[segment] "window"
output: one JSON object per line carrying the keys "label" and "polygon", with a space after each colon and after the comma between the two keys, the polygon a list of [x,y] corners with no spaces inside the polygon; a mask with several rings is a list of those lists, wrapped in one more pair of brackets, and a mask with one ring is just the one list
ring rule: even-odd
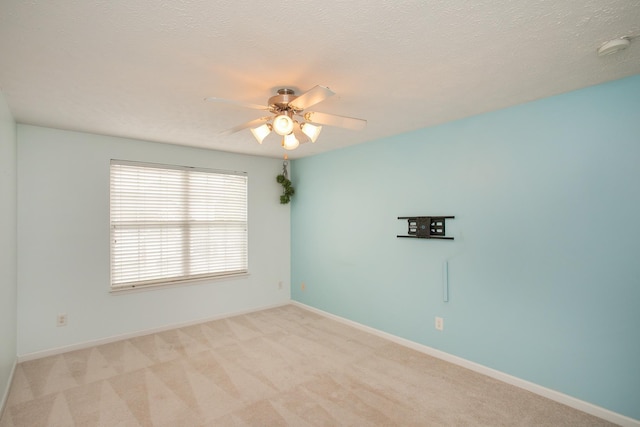
{"label": "window", "polygon": [[248,273],[247,217],[247,173],[215,171],[197,168],[149,164],[112,160],[110,188],[111,262],[111,290],[119,290],[175,283],[188,280],[227,276]]}

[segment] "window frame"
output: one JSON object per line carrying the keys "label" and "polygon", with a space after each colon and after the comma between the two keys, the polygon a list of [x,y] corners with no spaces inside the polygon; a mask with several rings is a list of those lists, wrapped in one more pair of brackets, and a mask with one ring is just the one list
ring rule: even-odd
{"label": "window frame", "polygon": [[[247,172],[234,171],[197,167],[162,164],[145,162],[111,159],[109,167],[109,179],[110,279],[109,284],[110,292],[115,293],[127,291],[167,287],[202,281],[220,280],[236,278],[249,275],[249,217],[248,213],[249,183]],[[235,195],[242,194],[243,219],[230,220],[226,218],[221,220],[196,220],[191,216],[185,216],[185,212],[189,213],[195,198],[201,204],[201,194],[195,197],[193,188],[181,193],[177,205],[187,204],[181,208],[183,216],[169,220],[163,220],[118,221],[115,217],[122,214],[114,200],[114,178],[115,171],[119,166],[137,168],[141,170],[157,169],[160,174],[168,171],[172,174],[181,176],[180,187],[185,190],[185,182],[205,173],[209,177],[215,176],[214,180],[221,180],[230,179],[237,185],[242,182],[243,190],[230,191]],[[160,277],[132,281],[114,282],[114,273],[117,267],[113,256],[117,252],[116,245],[116,233],[126,228],[130,230],[137,230],[138,234],[146,228],[150,230],[156,229],[156,233],[162,234],[166,230],[180,231],[181,255],[178,257],[184,265],[182,275],[167,275]],[[197,268],[192,265],[193,260],[211,259],[211,257],[194,257],[189,254],[195,250],[191,235],[197,227],[218,230],[227,230],[226,226],[215,225],[216,223],[223,224],[232,224],[233,232],[237,235],[243,235],[243,239],[239,240],[235,237],[234,243],[240,242],[240,246],[228,247],[229,241],[222,239],[227,242],[224,253],[231,249],[240,250],[240,258],[234,258],[235,262],[239,262],[239,268],[229,269],[199,274],[185,274],[185,264],[187,269]],[[207,250],[213,250],[212,237],[207,238]],[[214,215],[208,209],[202,210],[201,206],[199,213],[209,216]],[[140,237],[138,237],[138,258],[145,255],[139,255],[145,250],[140,248]],[[149,270],[144,261],[135,267]],[[162,242],[155,249],[162,251]],[[226,192],[222,191],[216,195],[224,196]],[[167,189],[161,185],[155,189]],[[243,232],[239,231],[237,227],[244,228]],[[132,223],[139,223],[137,228]],[[124,265],[121,259],[120,268]],[[174,191],[177,186],[174,181]],[[141,192],[140,198],[144,198]],[[164,201],[172,200],[173,205],[173,198]],[[226,262],[221,262],[226,266]]]}

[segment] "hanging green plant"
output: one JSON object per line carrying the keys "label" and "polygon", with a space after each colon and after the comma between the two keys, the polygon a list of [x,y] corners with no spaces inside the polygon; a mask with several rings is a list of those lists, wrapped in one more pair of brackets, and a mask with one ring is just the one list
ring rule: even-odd
{"label": "hanging green plant", "polygon": [[287,169],[288,163],[286,160],[283,164],[283,170],[281,174],[277,175],[276,180],[278,183],[282,185],[283,189],[283,193],[280,197],[280,204],[288,204],[291,200],[291,198],[295,193],[294,187],[293,187],[291,182],[288,177],[288,171]]}

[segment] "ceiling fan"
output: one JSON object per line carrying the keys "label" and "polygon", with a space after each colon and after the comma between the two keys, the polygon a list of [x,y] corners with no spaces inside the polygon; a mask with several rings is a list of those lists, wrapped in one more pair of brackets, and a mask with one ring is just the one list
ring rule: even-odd
{"label": "ceiling fan", "polygon": [[292,150],[298,147],[300,143],[315,142],[319,135],[323,125],[340,127],[353,130],[362,130],[366,125],[366,120],[312,111],[304,111],[308,108],[321,102],[335,93],[327,87],[317,85],[311,89],[299,95],[295,94],[294,90],[287,88],[278,89],[277,94],[269,98],[266,106],[246,103],[214,97],[205,98],[206,101],[222,103],[271,112],[271,114],[234,127],[223,132],[223,134],[231,134],[249,128],[260,145],[266,137],[272,131],[282,136],[282,147],[288,150]]}

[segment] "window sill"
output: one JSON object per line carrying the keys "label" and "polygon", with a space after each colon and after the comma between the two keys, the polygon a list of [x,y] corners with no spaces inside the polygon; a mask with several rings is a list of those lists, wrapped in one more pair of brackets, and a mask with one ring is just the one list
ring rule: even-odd
{"label": "window sill", "polygon": [[206,282],[215,282],[245,279],[250,276],[250,273],[241,273],[222,276],[202,278],[182,280],[178,281],[172,281],[157,283],[112,289],[108,292],[113,295],[118,295],[164,289],[188,286],[199,284]]}

